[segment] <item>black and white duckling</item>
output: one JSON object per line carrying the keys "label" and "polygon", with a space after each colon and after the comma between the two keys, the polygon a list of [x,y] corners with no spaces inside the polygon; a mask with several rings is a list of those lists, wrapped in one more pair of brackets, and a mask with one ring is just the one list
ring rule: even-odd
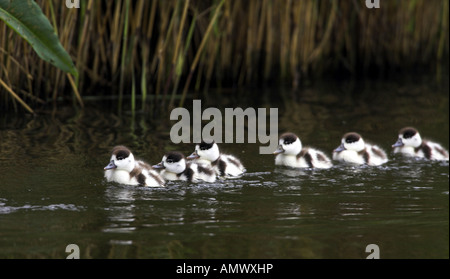
{"label": "black and white duckling", "polygon": [[333,160],[341,161],[349,163],[358,164],[366,164],[371,166],[375,166],[383,164],[388,162],[388,158],[384,150],[376,145],[369,144],[364,142],[363,138],[359,134],[354,132],[350,132],[345,134],[342,139],[340,146],[336,148],[333,152]]}
{"label": "black and white duckling", "polygon": [[303,148],[300,139],[293,133],[285,133],[280,136],[278,149],[272,153],[276,155],[275,160],[275,165],[279,165],[291,167],[296,168],[328,168],[332,167],[332,162],[323,152],[313,148],[309,147]]}
{"label": "black and white duckling", "polygon": [[208,142],[203,141],[195,146],[195,151],[186,159],[196,159],[196,162],[200,164],[210,165],[216,172],[219,177],[234,177],[241,176],[246,170],[240,160],[232,155],[224,154],[220,153],[218,145],[213,141],[208,143]]}
{"label": "black and white duckling", "polygon": [[153,166],[153,168],[158,169],[163,169],[160,173],[163,178],[167,180],[179,180],[193,182],[198,182],[199,180],[207,182],[215,182],[216,178],[216,174],[214,169],[210,166],[196,163],[197,162],[186,162],[185,156],[179,152],[167,152],[163,157],[161,162]]}
{"label": "black and white duckling", "polygon": [[449,160],[449,155],[448,151],[439,144],[428,140],[422,140],[422,139],[417,129],[410,127],[400,129],[398,139],[396,143],[392,145],[394,153],[401,153],[413,157],[424,158],[432,160]]}
{"label": "black and white duckling", "polygon": [[164,186],[164,180],[157,171],[153,170],[150,165],[140,160],[135,160],[134,156],[128,148],[124,146],[117,146],[113,148],[110,163],[104,168],[105,172],[104,175],[108,182],[116,182],[122,184],[143,186],[156,187]]}

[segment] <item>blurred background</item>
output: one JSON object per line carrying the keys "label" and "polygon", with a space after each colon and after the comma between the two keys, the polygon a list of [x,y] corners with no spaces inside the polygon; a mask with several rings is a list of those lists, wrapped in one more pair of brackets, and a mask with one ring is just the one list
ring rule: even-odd
{"label": "blurred background", "polygon": [[[380,8],[368,9],[364,0],[333,1],[323,0],[260,0],[238,1],[219,0],[201,1],[170,1],[122,0],[112,1],[90,0],[80,1],[80,8],[67,8],[64,1],[37,1],[53,26],[63,46],[70,55],[79,73],[72,86],[65,74],[50,64],[40,59],[28,43],[0,20],[0,80],[20,96],[29,106],[38,111],[62,101],[75,101],[74,95],[80,95],[79,106],[87,101],[114,100],[113,106],[119,111],[126,110],[152,112],[158,109],[184,105],[187,96],[206,98],[209,89],[220,89],[236,96],[236,89],[278,87],[299,90],[312,83],[327,80],[396,79],[399,75],[424,74],[430,75],[438,82],[448,75],[449,34],[448,25],[449,2],[445,0],[380,1]],[[22,111],[22,107],[11,96],[4,86],[0,86],[0,110],[5,111]]]}

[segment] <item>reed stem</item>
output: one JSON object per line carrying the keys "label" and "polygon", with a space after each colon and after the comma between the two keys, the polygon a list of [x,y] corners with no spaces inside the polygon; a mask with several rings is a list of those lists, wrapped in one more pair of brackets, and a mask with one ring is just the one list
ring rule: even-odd
{"label": "reed stem", "polygon": [[203,49],[205,45],[214,24],[219,14],[221,8],[225,0],[221,0],[218,6],[216,7],[214,15],[209,24],[204,36],[198,49],[195,57],[192,64],[191,65],[189,75],[185,85],[179,105],[179,107],[183,107],[184,103],[190,83],[191,79],[196,67]]}
{"label": "reed stem", "polygon": [[[208,88],[278,85],[288,84],[295,89],[301,88],[304,82],[330,75],[349,78],[381,76],[392,71],[408,73],[412,69],[423,68],[430,69],[440,83],[448,69],[449,45],[449,0],[383,1],[381,9],[366,9],[364,1],[268,0],[228,1],[222,0],[195,1],[187,0],[147,0],[81,1],[81,9],[69,9],[53,0],[35,0],[49,19],[63,46],[72,58],[79,73],[78,77],[67,75],[39,58],[28,43],[10,29],[4,22],[0,20],[0,109],[11,107],[23,111],[38,111],[45,103],[71,99],[81,108],[86,95],[114,99],[120,114],[123,109],[141,109],[154,115],[174,106],[184,106],[190,90],[201,92],[203,99],[211,98]],[[136,101],[141,97],[142,104],[123,105],[125,101]]]}

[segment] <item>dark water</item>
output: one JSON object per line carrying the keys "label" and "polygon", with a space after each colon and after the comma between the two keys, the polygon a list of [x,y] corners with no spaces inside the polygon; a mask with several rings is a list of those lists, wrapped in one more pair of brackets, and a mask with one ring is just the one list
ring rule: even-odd
{"label": "dark water", "polygon": [[432,81],[412,78],[393,82],[351,83],[315,85],[296,93],[279,90],[279,96],[268,97],[269,90],[255,93],[253,98],[229,97],[227,93],[218,94],[214,99],[203,99],[203,107],[279,107],[279,133],[291,131],[299,135],[304,145],[311,145],[330,154],[346,131],[358,131],[368,140],[378,144],[388,152],[391,161],[380,167],[335,165],[331,170],[296,170],[274,166],[274,156],[258,154],[260,144],[220,144],[224,152],[237,155],[246,166],[247,172],[242,178],[210,184],[169,183],[166,188],[144,188],[107,183],[103,178],[103,168],[108,163],[111,149],[115,144],[126,144],[139,157],[151,163],[158,163],[165,151],[177,149],[187,154],[193,151],[194,144],[172,145],[168,134],[173,123],[167,118],[155,121],[143,114],[137,114],[134,120],[125,112],[121,118],[111,109],[100,109],[96,103],[88,103],[84,111],[62,106],[55,114],[45,114],[35,118],[6,115],[0,116],[0,258],[66,258],[66,245],[78,244],[81,258],[366,258],[366,245],[378,244],[381,258],[449,258],[449,163],[406,159],[392,155],[390,147],[396,140],[398,129],[408,125],[416,126],[422,135],[449,147],[449,114],[448,83],[438,86]]}

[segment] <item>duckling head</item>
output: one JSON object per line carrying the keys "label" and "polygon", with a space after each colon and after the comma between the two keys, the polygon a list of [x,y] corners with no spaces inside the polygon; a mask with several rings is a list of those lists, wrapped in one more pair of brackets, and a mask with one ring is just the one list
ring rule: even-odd
{"label": "duckling head", "polygon": [[103,169],[105,170],[109,170],[113,169],[120,170],[124,170],[130,172],[134,169],[135,163],[134,155],[131,152],[127,147],[123,146],[115,146],[112,151],[112,155],[110,159],[110,163]]}
{"label": "duckling head", "polygon": [[185,158],[183,154],[179,152],[167,152],[163,157],[161,162],[156,165],[153,166],[153,168],[160,169],[164,168],[165,169],[170,172],[178,174],[183,172],[186,168],[186,162]]}
{"label": "duckling head", "polygon": [[397,147],[401,147],[403,146],[416,148],[419,147],[422,143],[422,139],[418,131],[414,128],[411,127],[407,127],[400,130],[399,133],[398,139],[396,143],[392,145],[393,148]]}
{"label": "duckling head", "polygon": [[345,134],[341,140],[341,145],[334,150],[334,152],[339,152],[345,150],[350,150],[358,152],[362,151],[365,147],[365,143],[361,136],[358,133],[352,132]]}
{"label": "duckling head", "polygon": [[216,161],[219,157],[220,156],[220,152],[217,144],[213,141],[203,141],[195,146],[195,150],[191,155],[186,158],[191,159],[198,159],[196,158],[207,160],[211,162],[212,162]]}
{"label": "duckling head", "polygon": [[278,154],[283,153],[287,155],[296,155],[300,153],[302,149],[302,145],[300,140],[295,134],[291,133],[285,133],[280,136],[278,148],[277,149],[273,154]]}

